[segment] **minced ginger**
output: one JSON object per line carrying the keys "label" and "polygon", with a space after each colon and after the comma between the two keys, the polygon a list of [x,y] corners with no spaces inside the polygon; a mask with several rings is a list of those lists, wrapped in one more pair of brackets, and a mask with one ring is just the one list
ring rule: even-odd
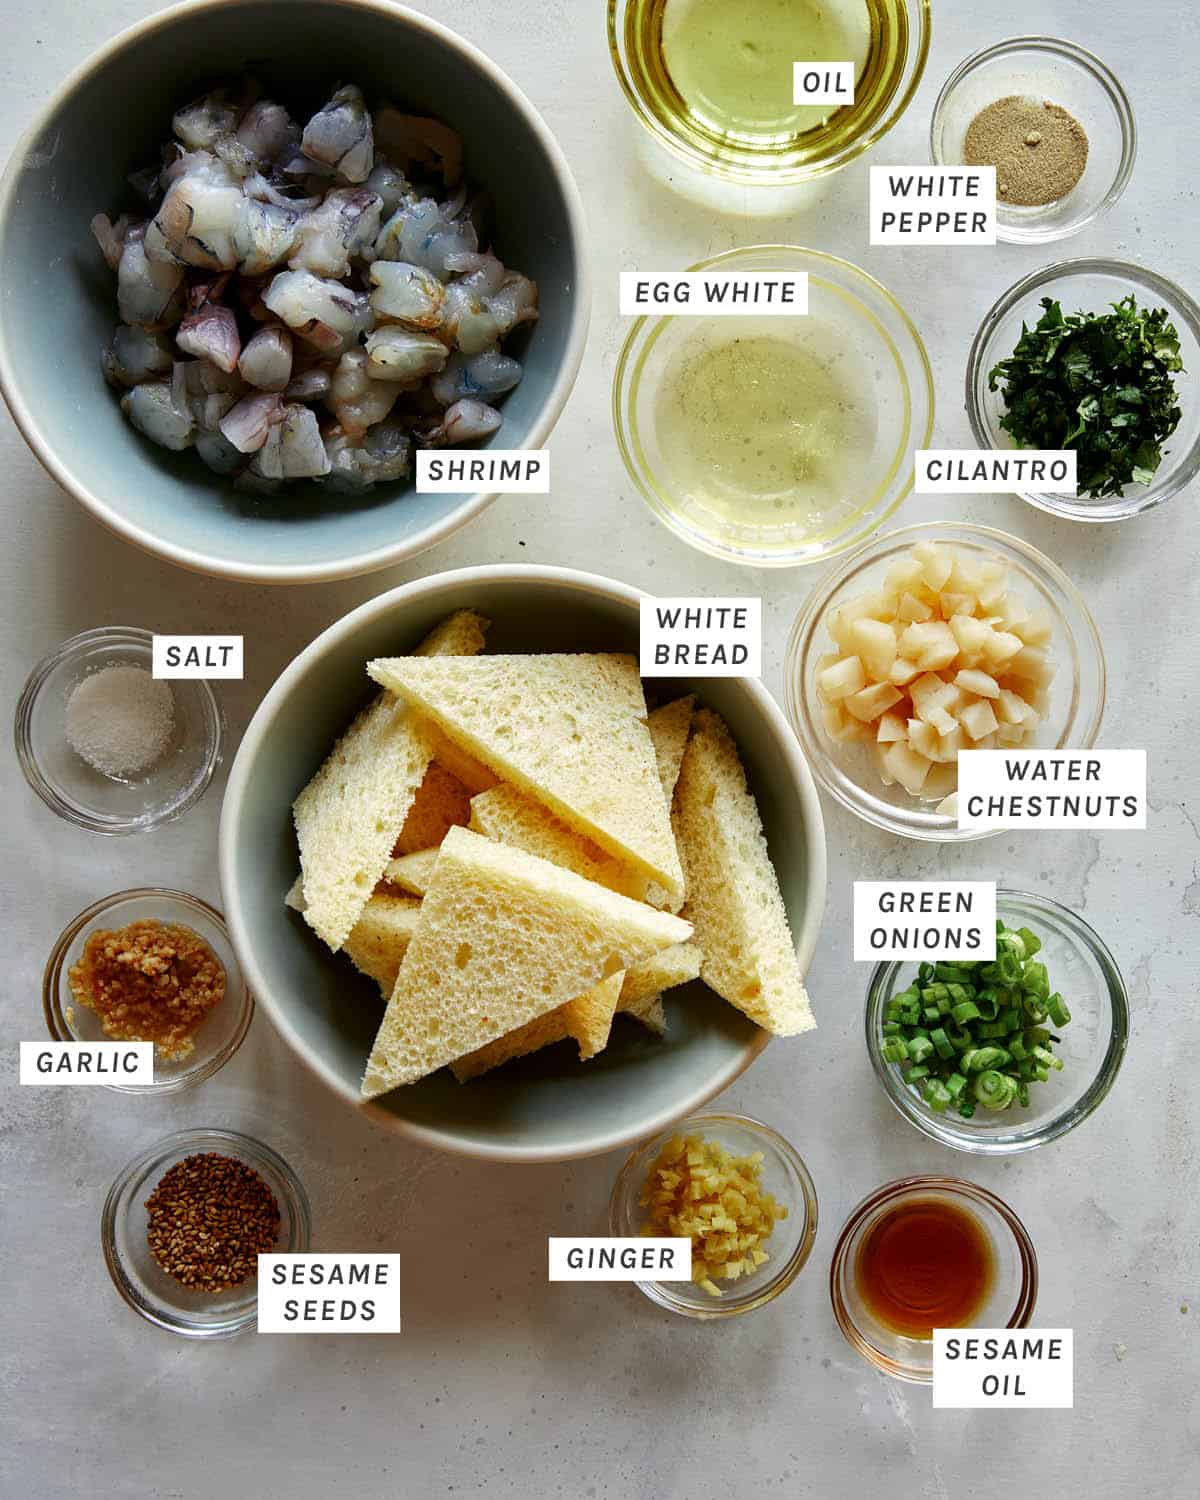
{"label": "minced ginger", "polygon": [[786,1218],[789,1211],[759,1185],[764,1157],[760,1151],[737,1159],[720,1144],[697,1136],[675,1136],[665,1145],[650,1170],[639,1201],[650,1217],[641,1232],[647,1236],[689,1237],[692,1243],[692,1279],[715,1298],[723,1295],[715,1279],[736,1280],[755,1271],[770,1258],[763,1248],[776,1223]]}

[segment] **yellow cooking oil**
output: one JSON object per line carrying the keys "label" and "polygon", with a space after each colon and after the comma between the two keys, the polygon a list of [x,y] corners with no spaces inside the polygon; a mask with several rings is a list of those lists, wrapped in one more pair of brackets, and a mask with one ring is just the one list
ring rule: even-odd
{"label": "yellow cooking oil", "polygon": [[751,138],[791,137],[825,125],[837,105],[794,105],[792,62],[853,61],[858,79],[870,49],[870,19],[866,0],[665,0],[662,10],[661,49],[666,70],[688,109],[714,133]]}
{"label": "yellow cooking oil", "polygon": [[860,506],[867,491],[877,427],[873,377],[840,331],[809,318],[787,319],[766,330],[761,319],[721,318],[701,322],[669,355],[655,396],[654,429],[660,464],[673,492],[684,495],[694,525],[717,532],[772,533],[793,543],[818,538]]}
{"label": "yellow cooking oil", "polygon": [[[698,163],[718,173],[757,180],[761,173],[812,172],[879,127],[902,81],[910,49],[920,42],[910,26],[911,0],[628,0],[623,12],[623,56],[634,91],[653,128]],[[854,103],[841,106],[793,104],[793,63],[854,62],[856,75]]]}

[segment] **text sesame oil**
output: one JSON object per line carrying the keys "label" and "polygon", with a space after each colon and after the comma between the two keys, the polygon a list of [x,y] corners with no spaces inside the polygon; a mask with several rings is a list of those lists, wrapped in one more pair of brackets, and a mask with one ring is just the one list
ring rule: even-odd
{"label": "text sesame oil", "polygon": [[[625,11],[625,48],[641,95],[666,134],[701,157],[733,167],[770,170],[773,164],[785,169],[839,153],[880,119],[899,81],[910,40],[905,0],[631,0]],[[793,103],[793,63],[852,62],[856,80],[852,105]]]}

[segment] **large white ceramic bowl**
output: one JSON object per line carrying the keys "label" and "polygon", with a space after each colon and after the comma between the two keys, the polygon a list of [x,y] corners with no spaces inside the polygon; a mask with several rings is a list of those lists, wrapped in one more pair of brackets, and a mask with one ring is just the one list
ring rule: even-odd
{"label": "large white ceramic bowl", "polygon": [[[376,690],[364,673],[368,658],[410,651],[434,624],[456,609],[473,606],[492,620],[488,649],[497,652],[637,650],[640,591],[612,580],[566,569],[504,565],[458,570],[412,582],[369,601],[327,629],[285,669],[251,720],[231,770],[220,821],[220,869],[228,927],[247,983],[289,1047],[347,1103],[429,1145],[477,1157],[511,1161],[562,1160],[626,1147],[695,1112],[742,1073],[766,1045],[767,1035],[699,983],[667,994],[668,1036],[661,1042],[620,1016],[607,1050],[584,1066],[567,1047],[555,1047],[460,1086],[446,1070],[365,1106],[358,1095],[361,1077],[383,1006],[376,987],[327,951],[283,900],[299,868],[290,805],[353,716]],[[803,969],[814,951],[825,901],[826,864],[822,818],[814,784],[792,731],[769,693],[754,679],[661,683],[665,694],[692,690],[724,716],[737,740],[761,814]],[[813,1064],[803,1042],[782,1042],[800,1075]]]}
{"label": "large white ceramic bowl", "polygon": [[18,427],[47,471],[101,523],[128,541],[174,563],[202,573],[269,583],[300,583],[364,573],[402,562],[441,541],[487,507],[497,491],[418,495],[409,479],[379,485],[363,499],[337,496],[312,483],[290,486],[277,497],[248,497],[208,470],[194,452],[168,453],[134,432],[102,378],[99,359],[117,321],[116,283],[101,259],[88,224],[95,213],[138,209],[125,177],[156,158],[175,110],[216,83],[247,72],[297,114],[316,108],[338,82],[357,82],[373,104],[386,99],[444,120],[463,136],[467,178],[490,196],[495,252],[538,282],[540,318],[505,344],[524,364],[523,381],[502,400],[504,422],[491,447],[542,448],[570,393],[585,346],[590,300],[582,203],[561,147],[528,98],[495,62],[448,27],[390,0],[194,0],[151,15],[109,41],[63,82],[19,142],[0,184],[0,251],[8,287],[0,303],[0,386]]}

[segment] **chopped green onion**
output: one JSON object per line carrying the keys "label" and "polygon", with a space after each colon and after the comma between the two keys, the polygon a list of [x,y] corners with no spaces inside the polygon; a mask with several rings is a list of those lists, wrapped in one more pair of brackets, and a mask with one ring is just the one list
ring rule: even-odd
{"label": "chopped green onion", "polygon": [[1029,1106],[1030,1084],[1047,1081],[1051,1072],[1063,1069],[1063,1061],[1052,1049],[1060,1040],[1048,1027],[1064,1028],[1072,1018],[1064,996],[1051,990],[1046,965],[1034,957],[1043,950],[1041,940],[1027,928],[1013,930],[998,920],[996,958],[991,961],[966,960],[920,964],[910,984],[887,999],[882,1011],[881,1049],[884,1060],[901,1067],[904,1080],[918,1090],[929,1109],[942,1114],[952,1103],[962,1118],[972,1118],[980,1106],[990,1111]]}

